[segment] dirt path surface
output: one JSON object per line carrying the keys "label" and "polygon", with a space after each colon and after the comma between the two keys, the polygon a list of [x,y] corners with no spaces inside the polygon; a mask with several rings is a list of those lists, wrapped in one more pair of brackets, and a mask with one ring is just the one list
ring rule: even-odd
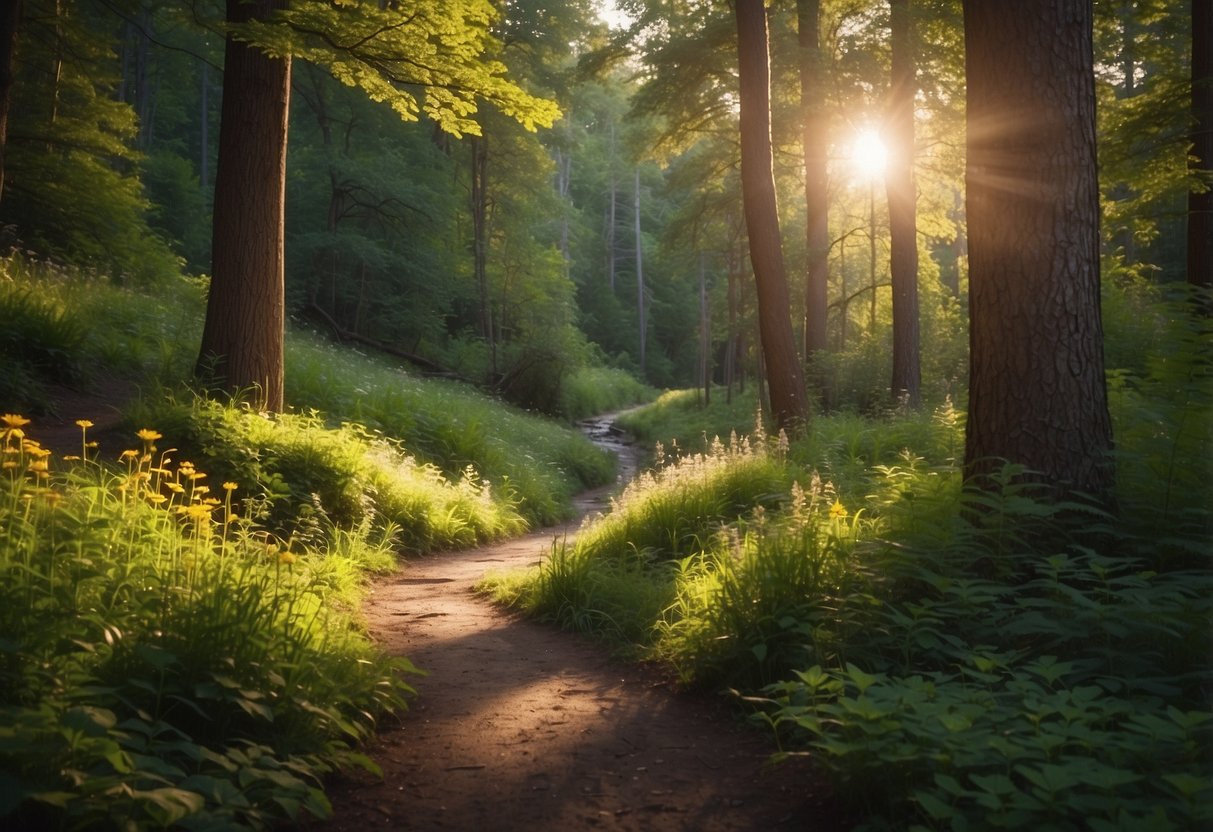
{"label": "dirt path surface", "polygon": [[[602,647],[575,635],[525,620],[474,595],[471,587],[484,573],[536,564],[569,528],[544,531],[501,544],[413,560],[376,587],[364,609],[371,633],[389,653],[407,656],[430,674],[413,682],[420,694],[399,725],[384,730],[370,752],[385,772],[382,781],[369,778],[339,779],[331,785],[334,819],[315,828],[329,830],[399,829],[510,832],[517,830],[828,830],[840,828],[820,779],[803,760],[769,768],[770,740],[739,721],[718,698],[678,694],[651,669],[612,660]],[[607,488],[583,497],[582,511],[600,510],[606,502]],[[636,454],[622,446],[624,478],[634,474]],[[611,442],[609,431],[599,424],[597,441]]]}

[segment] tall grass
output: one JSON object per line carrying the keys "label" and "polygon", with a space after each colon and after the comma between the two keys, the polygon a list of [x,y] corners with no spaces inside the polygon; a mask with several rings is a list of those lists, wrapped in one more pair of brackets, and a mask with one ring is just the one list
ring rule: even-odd
{"label": "tall grass", "polygon": [[456,477],[470,465],[482,478],[517,502],[520,512],[530,521],[544,524],[567,518],[571,511],[570,497],[579,490],[609,481],[613,471],[613,458],[595,447],[579,433],[542,418],[511,408],[465,385],[447,381],[412,377],[392,366],[331,345],[301,332],[291,336],[287,358],[287,399],[297,407],[312,408],[365,426],[370,430],[398,439],[414,454]]}
{"label": "tall grass", "polygon": [[402,710],[409,688],[398,674],[412,669],[408,662],[378,656],[349,613],[361,584],[349,578],[368,566],[391,564],[392,531],[353,530],[327,546],[304,546],[272,536],[252,519],[257,500],[243,500],[237,483],[210,484],[202,471],[157,449],[155,431],[144,431],[116,469],[80,459],[61,467],[28,435],[25,419],[6,413],[1,433],[4,469],[0,479],[0,759],[0,817],[20,828],[257,828],[328,812],[319,777],[336,767],[373,765],[354,750],[382,714]]}
{"label": "tall grass", "polygon": [[617,410],[626,406],[652,400],[656,397],[657,391],[639,381],[629,373],[619,369],[599,367],[583,367],[574,371],[562,380],[560,391],[559,415],[569,420],[574,421]]}
{"label": "tall grass", "polygon": [[219,478],[238,483],[244,493],[258,497],[261,524],[283,537],[330,543],[339,531],[368,526],[377,530],[392,529],[399,548],[412,552],[461,547],[521,532],[526,524],[508,493],[498,493],[470,467],[452,477],[406,453],[401,444],[352,424],[330,429],[317,415],[256,413],[240,406],[198,397],[181,402],[170,398],[142,403],[135,412],[143,423],[159,425],[166,446]]}

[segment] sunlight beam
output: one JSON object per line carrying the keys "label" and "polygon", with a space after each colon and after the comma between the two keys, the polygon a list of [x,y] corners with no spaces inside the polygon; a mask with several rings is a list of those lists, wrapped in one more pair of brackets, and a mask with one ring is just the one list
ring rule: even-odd
{"label": "sunlight beam", "polygon": [[867,128],[857,134],[852,144],[851,155],[851,162],[854,169],[860,178],[874,181],[883,177],[888,159],[888,150],[876,129]]}

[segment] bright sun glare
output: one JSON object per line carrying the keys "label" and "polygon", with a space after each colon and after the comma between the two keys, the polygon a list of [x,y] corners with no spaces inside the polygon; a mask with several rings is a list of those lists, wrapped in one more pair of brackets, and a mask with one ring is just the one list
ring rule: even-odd
{"label": "bright sun glare", "polygon": [[855,169],[860,176],[866,179],[877,179],[883,175],[887,162],[888,150],[875,129],[865,129],[857,135],[852,146],[851,160]]}

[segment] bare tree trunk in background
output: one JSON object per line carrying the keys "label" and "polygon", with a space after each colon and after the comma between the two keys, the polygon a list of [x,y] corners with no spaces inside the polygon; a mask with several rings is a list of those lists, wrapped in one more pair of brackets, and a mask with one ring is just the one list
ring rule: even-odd
{"label": "bare tree trunk in background", "polygon": [[705,406],[710,405],[711,395],[712,370],[710,326],[710,318],[707,299],[705,257],[704,252],[699,251],[699,309],[700,313],[699,354],[699,379],[703,389]]}
{"label": "bare tree trunk in background", "polygon": [[[224,86],[214,204],[212,251],[213,272],[197,370],[199,375],[234,393],[251,395],[257,407],[278,412],[283,407],[285,302],[284,295],[284,199],[291,64],[289,58],[271,58],[255,48],[229,37],[226,44]],[[232,22],[268,18],[275,9],[285,7],[285,0],[227,0],[227,19]]]}
{"label": "bare tree trunk in background", "polygon": [[791,434],[804,431],[807,420],[806,394],[801,366],[790,318],[790,301],[781,246],[773,171],[770,120],[770,79],[766,12],[763,0],[736,0],[735,11],[738,35],[740,106],[741,174],[743,201],[758,302],[758,321],[775,425]]}
{"label": "bare tree trunk in background", "polygon": [[966,72],[968,86],[966,178],[970,268],[970,385],[964,469],[969,478],[996,470],[1004,459],[1025,465],[1036,477],[1058,488],[1108,498],[1113,485],[1112,436],[1105,379],[1100,305],[1099,236],[1100,207],[1097,174],[1091,1],[1087,0],[965,0]]}
{"label": "bare tree trunk in background", "polygon": [[487,271],[489,208],[487,173],[488,169],[488,156],[487,137],[472,135],[469,139],[471,154],[470,191],[473,226],[473,257],[474,279],[477,287],[480,318],[480,335],[488,347],[490,356],[490,371],[495,381],[498,370],[496,343]]}
{"label": "bare tree trunk in background", "polygon": [[20,26],[22,15],[22,0],[10,0],[0,12],[0,199],[2,199],[5,173],[5,154],[7,142],[7,127],[12,95],[14,55],[18,30]]}
{"label": "bare tree trunk in background", "polygon": [[615,165],[615,125],[613,119],[610,125],[610,189],[607,228],[607,268],[610,288],[613,297],[616,287],[616,250],[617,196],[618,186]]}
{"label": "bare tree trunk in background", "polygon": [[802,136],[805,176],[807,263],[805,305],[804,356],[807,365],[812,366],[814,353],[828,350],[828,257],[830,245],[828,231],[828,178],[827,173],[828,137],[824,112],[825,78],[819,32],[820,0],[797,0],[798,38],[800,65],[800,92],[804,123]]}
{"label": "bare tree trunk in background", "polygon": [[892,55],[890,99],[886,125],[890,150],[886,181],[890,226],[893,344],[891,394],[895,402],[905,400],[912,409],[921,405],[921,390],[916,213],[916,188],[913,173],[915,142],[914,118],[916,90],[913,23],[910,0],[890,0]]}
{"label": "bare tree trunk in background", "polygon": [[199,168],[199,180],[201,189],[205,193],[208,187],[210,177],[209,166],[209,91],[210,87],[209,70],[209,64],[203,61],[201,71],[200,112],[200,145]]}
{"label": "bare tree trunk in background", "polygon": [[646,366],[647,326],[645,294],[642,259],[643,252],[641,228],[641,205],[640,172],[638,167],[635,172],[634,203],[635,265],[636,269],[639,342],[639,363],[642,377]]}
{"label": "bare tree trunk in background", "polygon": [[[1187,257],[1187,279],[1191,285],[1207,287],[1213,286],[1213,181],[1207,172],[1213,167],[1213,0],[1192,0],[1191,15],[1192,37],[1192,102],[1193,128],[1191,137],[1193,148],[1189,164],[1190,172],[1203,171],[1205,190],[1200,193],[1189,191],[1188,200]],[[1213,313],[1213,308],[1206,308],[1206,312]]]}

